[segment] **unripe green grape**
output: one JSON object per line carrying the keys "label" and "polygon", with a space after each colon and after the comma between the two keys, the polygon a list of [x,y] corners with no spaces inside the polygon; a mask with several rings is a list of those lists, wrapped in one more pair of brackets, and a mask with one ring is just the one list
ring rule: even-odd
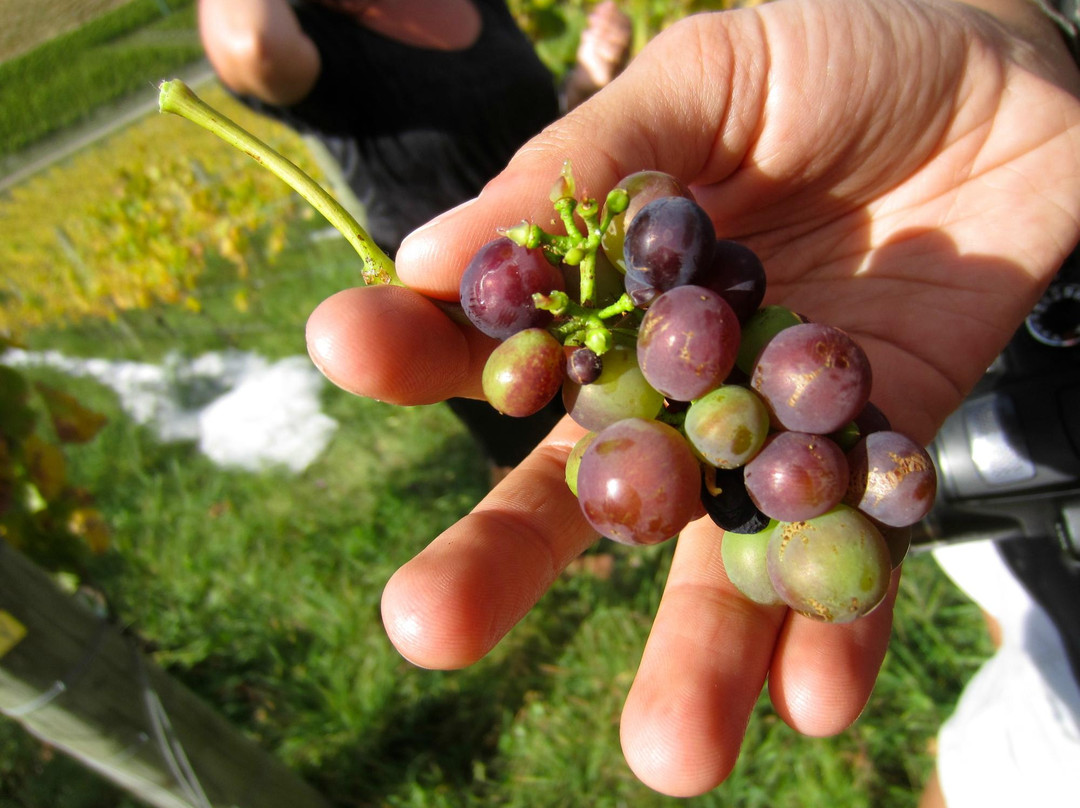
{"label": "unripe green grape", "polygon": [[889,549],[880,533],[867,517],[850,507],[841,505],[824,514],[806,521],[779,523],[772,532],[767,551],[769,577],[777,592],[792,609],[812,618],[831,623],[845,623],[867,614],[883,600],[888,589],[892,567]]}
{"label": "unripe green grape", "polygon": [[787,308],[777,305],[769,305],[761,308],[751,316],[743,326],[739,351],[736,360],[736,366],[746,374],[751,374],[757,356],[770,339],[782,330],[806,322],[803,317]]}
{"label": "unripe green grape", "polygon": [[656,418],[663,406],[663,396],[649,385],[639,369],[635,350],[616,346],[602,356],[603,366],[599,377],[592,383],[582,386],[568,381],[563,384],[563,400],[567,411],[575,422],[587,429],[597,431],[622,419],[635,417],[649,419]]}
{"label": "unripe green grape", "polygon": [[735,468],[743,465],[753,458],[761,448],[769,432],[769,414],[765,405],[753,391],[736,385],[722,385],[691,404],[684,423],[684,430],[691,445],[699,456],[717,468]]}
{"label": "unripe green grape", "polygon": [[583,436],[575,445],[568,456],[565,468],[565,479],[568,486],[572,493],[576,496],[578,492],[577,483],[577,475],[582,456],[595,437],[597,433],[590,431]]}
{"label": "unripe green grape", "polygon": [[726,573],[731,582],[742,594],[753,602],[765,605],[782,605],[784,601],[777,593],[769,577],[767,565],[767,549],[772,531],[768,528],[757,533],[749,534],[726,532],[722,540],[721,553]]}

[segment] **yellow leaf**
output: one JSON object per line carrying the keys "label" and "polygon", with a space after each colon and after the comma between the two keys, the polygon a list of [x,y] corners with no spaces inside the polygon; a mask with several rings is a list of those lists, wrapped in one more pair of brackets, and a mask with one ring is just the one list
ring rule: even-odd
{"label": "yellow leaf", "polygon": [[66,483],[66,462],[63,452],[58,446],[46,442],[36,435],[31,435],[24,443],[24,455],[28,473],[32,481],[44,499],[51,502],[59,496]]}
{"label": "yellow leaf", "polygon": [[94,554],[101,554],[108,550],[111,536],[109,528],[103,515],[95,508],[78,508],[71,512],[68,522],[68,529],[76,536],[83,540]]}

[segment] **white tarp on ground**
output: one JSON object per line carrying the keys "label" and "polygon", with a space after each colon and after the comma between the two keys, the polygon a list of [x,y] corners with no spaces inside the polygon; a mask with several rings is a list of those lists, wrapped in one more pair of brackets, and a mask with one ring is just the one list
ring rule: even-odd
{"label": "white tarp on ground", "polygon": [[206,456],[223,467],[256,471],[283,466],[295,472],[302,471],[323,452],[338,424],[321,412],[320,393],[325,381],[305,355],[272,361],[255,354],[237,351],[212,352],[190,359],[170,355],[161,364],[97,359],[77,359],[51,351],[34,353],[12,348],[0,356],[0,362],[12,366],[47,366],[72,376],[89,377],[115,391],[125,412],[135,421],[152,429],[162,442],[195,441]]}

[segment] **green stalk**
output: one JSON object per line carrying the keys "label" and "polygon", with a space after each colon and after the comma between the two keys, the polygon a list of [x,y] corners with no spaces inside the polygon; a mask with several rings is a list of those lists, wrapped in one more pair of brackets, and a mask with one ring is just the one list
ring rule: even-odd
{"label": "green stalk", "polygon": [[403,285],[399,279],[393,262],[375,243],[349,212],[311,177],[271,147],[205,103],[182,80],[163,81],[159,89],[159,108],[161,112],[179,115],[202,127],[245,153],[278,176],[325,217],[346,239],[353,247],[362,260],[361,275],[366,285],[388,284]]}

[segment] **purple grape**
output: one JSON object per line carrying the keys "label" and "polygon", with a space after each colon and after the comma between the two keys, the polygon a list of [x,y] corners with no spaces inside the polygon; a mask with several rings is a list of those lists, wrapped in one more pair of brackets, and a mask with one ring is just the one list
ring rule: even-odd
{"label": "purple grape", "polygon": [[700,474],[698,463],[678,431],[658,421],[634,418],[620,421],[599,432],[582,455],[577,476],[578,498],[585,517],[599,533],[617,542],[632,545],[654,544],[676,536],[695,515],[699,506]]}
{"label": "purple grape", "polygon": [[821,436],[789,431],[776,434],[745,467],[745,483],[750,498],[765,514],[778,521],[789,522],[805,520],[821,515],[841,502],[847,490],[848,480],[848,463],[843,453],[835,443]]}
{"label": "purple grape", "polygon": [[868,401],[872,380],[869,362],[861,348],[843,330],[822,324],[806,323],[785,328],[770,339],[760,353],[754,365],[751,383],[767,404],[775,421],[786,429],[817,434],[827,434],[836,431],[855,418]]}
{"label": "purple grape", "polygon": [[766,276],[763,264],[754,252],[740,243],[729,240],[717,240],[713,258],[705,271],[690,282],[717,291],[732,307],[741,323],[746,323],[761,305],[766,289]]}
{"label": "purple grape", "polygon": [[742,467],[730,469],[704,469],[701,499],[707,513],[714,523],[728,533],[749,534],[761,532],[769,525],[771,520],[759,510],[750,498],[746,490]]}
{"label": "purple grape", "polygon": [[647,309],[652,302],[661,294],[660,290],[648,285],[635,277],[628,275],[623,278],[624,288],[635,306],[642,309]]}
{"label": "purple grape", "polygon": [[841,505],[809,521],[782,522],[773,530],[767,550],[767,566],[770,579],[777,593],[792,609],[810,617],[829,623],[847,623],[870,612],[884,599],[890,582],[891,566],[889,549],[881,535],[868,518],[854,509]]}
{"label": "purple grape", "polygon": [[575,383],[581,385],[591,384],[599,378],[602,370],[602,359],[593,351],[586,347],[579,347],[571,351],[566,357],[566,369],[567,377]]}
{"label": "purple grape", "polygon": [[921,520],[932,508],[936,496],[937,482],[936,471],[930,456],[923,447],[901,433],[890,431],[878,431],[867,435],[849,452],[850,482],[844,501],[882,524],[894,527],[909,526]]}
{"label": "purple grape", "polygon": [[701,274],[712,260],[715,247],[715,233],[711,220],[700,206],[685,197],[674,196],[654,200],[641,209],[627,229],[624,245],[624,256],[627,276],[645,285],[663,291],[691,283],[695,277]]}
{"label": "purple grape", "polygon": [[650,385],[669,398],[681,401],[690,401],[703,395],[721,384],[733,368],[739,345],[740,327],[735,313],[718,293],[696,286],[681,286],[670,290],[654,300],[644,316],[638,333],[637,354],[640,370]]}
{"label": "purple grape", "polygon": [[524,417],[538,412],[559,392],[564,376],[565,359],[562,345],[546,329],[530,328],[515,333],[499,344],[489,356],[482,373],[482,387],[489,402],[498,412],[516,417]]}
{"label": "purple grape", "polygon": [[548,261],[540,250],[520,247],[508,238],[501,237],[488,243],[478,251],[465,270],[460,287],[461,304],[469,320],[482,332],[497,339],[504,339],[523,329],[546,326],[552,319],[551,313],[535,308],[532,295],[563,289],[565,284],[561,272]]}
{"label": "purple grape", "polygon": [[875,522],[871,519],[882,536],[889,550],[892,569],[898,568],[906,558],[912,543],[913,531],[912,526],[894,527]]}
{"label": "purple grape", "polygon": [[865,436],[875,432],[886,431],[891,430],[891,423],[885,414],[875,405],[871,402],[867,402],[863,409],[855,419],[855,424],[861,436]]}
{"label": "purple grape", "polygon": [[677,196],[693,199],[692,193],[681,181],[667,173],[651,170],[646,170],[631,174],[621,180],[615,187],[626,191],[629,197],[626,209],[621,213],[613,215],[610,224],[601,237],[602,251],[621,271],[625,271],[624,248],[625,231],[642,207],[658,198]]}

